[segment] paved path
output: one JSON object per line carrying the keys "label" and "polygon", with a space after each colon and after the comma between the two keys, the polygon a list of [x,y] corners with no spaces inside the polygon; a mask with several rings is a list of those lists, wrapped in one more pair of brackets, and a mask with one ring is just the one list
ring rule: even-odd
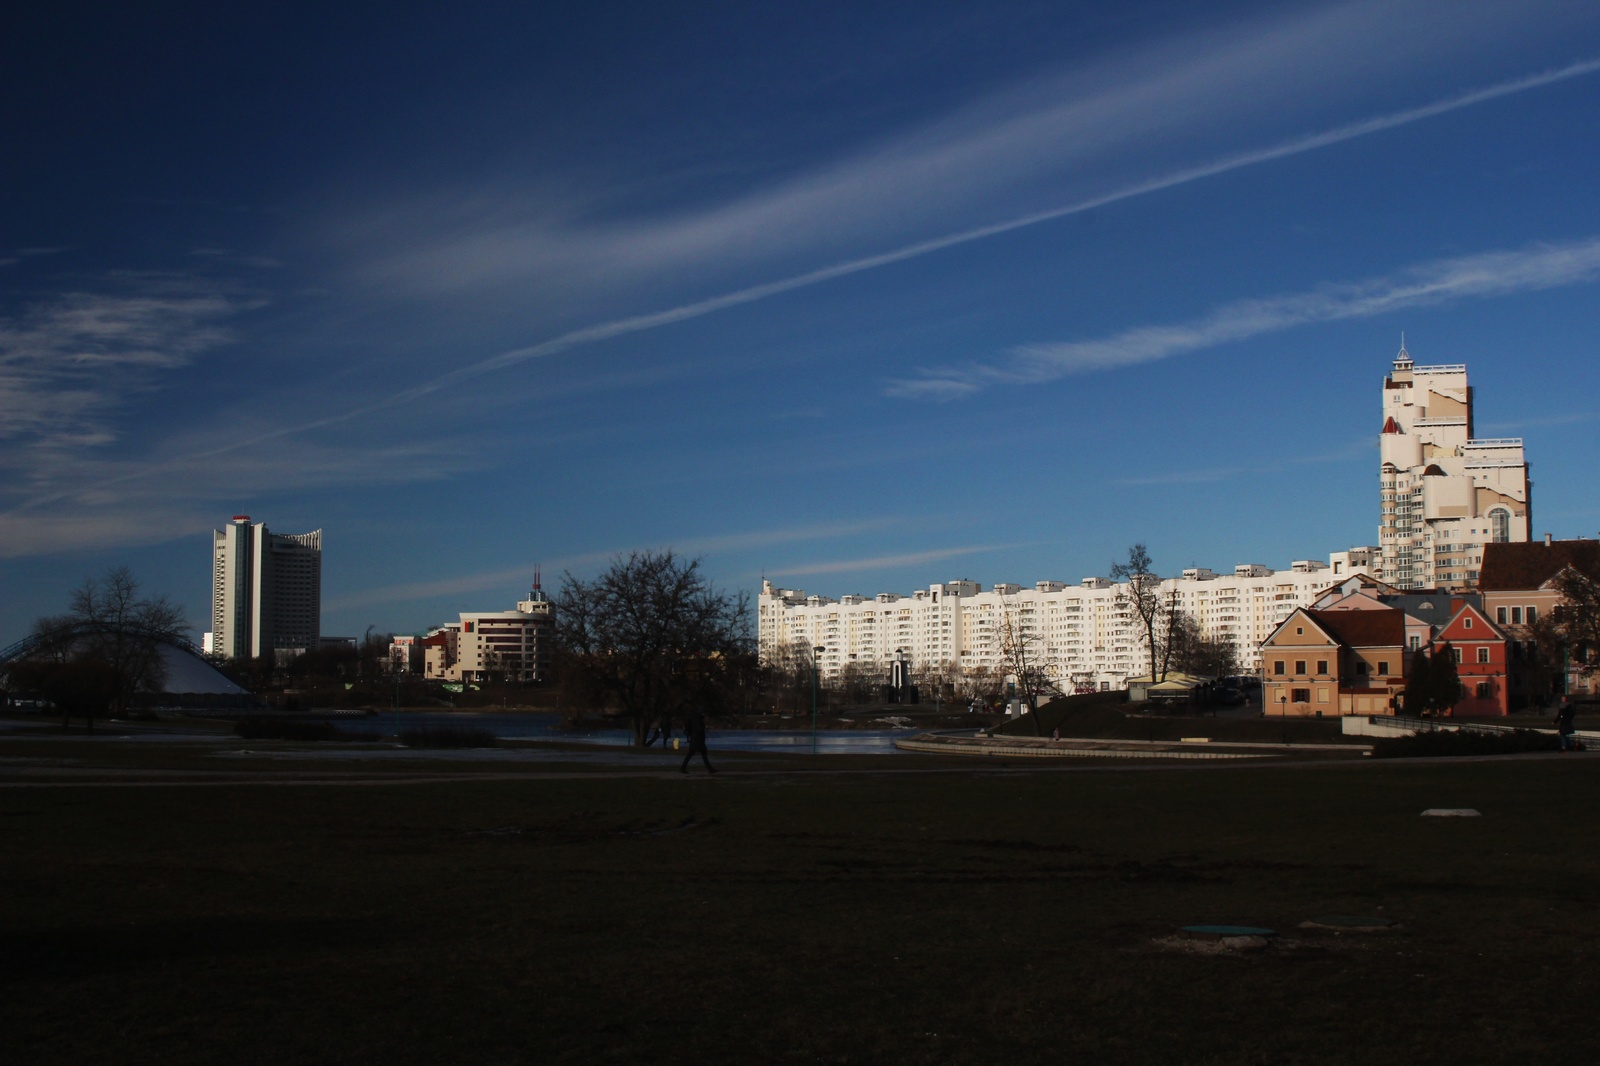
{"label": "paved path", "polygon": [[675,768],[647,767],[578,771],[534,769],[519,773],[485,772],[472,769],[431,773],[379,773],[353,768],[346,772],[165,770],[109,769],[69,766],[0,767],[0,790],[85,788],[358,787],[410,786],[457,783],[651,779],[699,783],[760,778],[887,775],[1008,775],[1017,774],[1189,772],[1284,769],[1362,770],[1427,767],[1442,769],[1465,763],[1540,761],[1600,761],[1600,753],[1539,753],[1444,758],[1217,762],[1188,762],[1095,764],[1037,761],[1014,765],[995,760],[974,761],[971,765],[907,766],[899,760],[881,767],[844,767],[779,765],[725,761],[715,777],[701,773],[679,774]]}

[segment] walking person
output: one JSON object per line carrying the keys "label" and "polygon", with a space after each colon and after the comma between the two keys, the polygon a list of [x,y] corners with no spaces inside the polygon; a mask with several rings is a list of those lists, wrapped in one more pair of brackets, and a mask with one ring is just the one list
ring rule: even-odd
{"label": "walking person", "polygon": [[671,724],[670,715],[662,714],[652,725],[651,730],[644,743],[646,747],[651,746],[657,737],[661,740],[663,752],[669,749],[671,732]]}
{"label": "walking person", "polygon": [[687,774],[690,760],[698,752],[708,772],[714,774],[716,770],[709,761],[707,752],[704,715],[700,710],[694,710],[689,713],[685,725],[688,742],[688,749],[680,768],[680,773]]}
{"label": "walking person", "polygon": [[1556,720],[1560,751],[1576,750],[1575,731],[1575,707],[1569,696],[1564,696],[1558,706]]}

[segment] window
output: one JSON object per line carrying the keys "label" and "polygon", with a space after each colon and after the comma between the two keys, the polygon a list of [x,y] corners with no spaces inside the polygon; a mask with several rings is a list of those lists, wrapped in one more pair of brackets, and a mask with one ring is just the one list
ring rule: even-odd
{"label": "window", "polygon": [[1535,624],[1537,607],[1530,605],[1526,607],[1526,621],[1530,626]]}
{"label": "window", "polygon": [[1291,702],[1298,703],[1310,703],[1310,689],[1306,688],[1294,688],[1292,692]]}
{"label": "window", "polygon": [[1420,648],[1420,635],[1412,634],[1409,639],[1411,650],[1415,651]]}
{"label": "window", "polygon": [[1486,699],[1491,697],[1493,687],[1492,682],[1485,681],[1483,682],[1478,682],[1476,686],[1476,696],[1480,699]]}
{"label": "window", "polygon": [[1511,607],[1511,622],[1514,624],[1522,624],[1522,607]]}
{"label": "window", "polygon": [[1387,661],[1379,661],[1377,665],[1377,674],[1380,676],[1387,676],[1389,672]]}
{"label": "window", "polygon": [[1457,648],[1453,648],[1452,651],[1455,661],[1459,666],[1463,661],[1463,649]]}
{"label": "window", "polygon": [[1504,543],[1509,542],[1510,512],[1503,508],[1496,508],[1490,511],[1491,541],[1497,543]]}
{"label": "window", "polygon": [[1281,660],[1274,661],[1274,676],[1283,676],[1286,672],[1286,666],[1285,662]]}
{"label": "window", "polygon": [[1500,624],[1506,624],[1508,620],[1507,608],[1503,606],[1496,608],[1496,621]]}
{"label": "window", "polygon": [[1477,663],[1482,664],[1486,664],[1490,663],[1490,649],[1487,647],[1480,647],[1476,649],[1477,653],[1476,658]]}
{"label": "window", "polygon": [[1465,629],[1469,629],[1473,628],[1473,619],[1470,617],[1463,617],[1463,626]]}
{"label": "window", "polygon": [[1295,673],[1298,675],[1304,675],[1306,672],[1306,663],[1302,660],[1297,660],[1295,663]]}
{"label": "window", "polygon": [[1319,660],[1317,663],[1317,673],[1320,675],[1326,675],[1328,672],[1327,660]]}

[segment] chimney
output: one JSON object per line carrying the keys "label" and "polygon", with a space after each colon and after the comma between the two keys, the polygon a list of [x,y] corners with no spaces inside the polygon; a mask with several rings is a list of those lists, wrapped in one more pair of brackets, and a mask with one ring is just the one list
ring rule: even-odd
{"label": "chimney", "polygon": [[1552,534],[1547,532],[1544,536],[1544,542],[1546,547],[1552,546]]}

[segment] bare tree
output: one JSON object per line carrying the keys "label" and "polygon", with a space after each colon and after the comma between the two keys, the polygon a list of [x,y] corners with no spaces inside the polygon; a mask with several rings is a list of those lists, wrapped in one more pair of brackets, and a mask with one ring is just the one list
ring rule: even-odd
{"label": "bare tree", "polygon": [[25,677],[48,694],[67,717],[74,714],[84,717],[91,732],[96,715],[125,713],[138,693],[159,691],[166,678],[161,646],[183,640],[189,630],[181,609],[163,597],[144,598],[139,595],[139,584],[128,567],[113,567],[100,578],[89,577],[71,595],[69,613],[36,621],[30,639],[32,645],[22,662],[9,669],[13,677]]}
{"label": "bare tree", "polygon": [[1029,712],[1033,719],[1036,734],[1042,735],[1042,725],[1036,714],[1040,696],[1049,693],[1054,695],[1058,691],[1044,666],[1042,653],[1039,647],[1041,640],[1033,624],[1024,614],[1020,607],[1010,601],[1008,597],[1002,595],[999,634],[999,649],[1002,661],[1017,691],[1027,703]]}
{"label": "bare tree", "polygon": [[1600,578],[1569,567],[1553,578],[1552,585],[1563,600],[1551,613],[1551,619],[1563,645],[1562,652],[1568,670],[1588,674],[1600,667]]}
{"label": "bare tree", "polygon": [[1118,591],[1117,602],[1128,606],[1140,621],[1148,653],[1150,677],[1153,683],[1164,679],[1164,669],[1158,676],[1158,658],[1160,651],[1157,634],[1167,609],[1160,590],[1161,580],[1153,571],[1153,562],[1144,543],[1136,543],[1129,550],[1125,562],[1113,562],[1110,573],[1113,580],[1127,582],[1126,587]]}
{"label": "bare tree", "polygon": [[767,650],[761,664],[761,687],[773,700],[774,709],[780,711],[785,704],[795,712],[809,705],[810,693],[813,682],[813,654],[810,644],[797,638],[785,644],[775,645]]}
{"label": "bare tree", "polygon": [[1234,644],[1229,640],[1206,637],[1198,621],[1190,614],[1174,608],[1168,611],[1166,630],[1163,640],[1163,676],[1169,669],[1200,676],[1219,677],[1237,673],[1237,656]]}
{"label": "bare tree", "polygon": [[556,635],[569,692],[585,693],[592,699],[613,701],[630,719],[636,745],[642,746],[651,721],[683,715],[692,707],[714,712],[722,705],[740,705],[753,682],[756,660],[749,624],[748,596],[721,592],[704,579],[698,560],[681,560],[672,552],[637,551],[615,558],[610,567],[591,583],[566,574],[556,602]]}
{"label": "bare tree", "polygon": [[986,665],[963,667],[958,677],[958,693],[970,703],[976,701],[986,712],[1002,702],[1007,676],[1003,668],[997,668]]}
{"label": "bare tree", "polygon": [[913,677],[923,703],[929,702],[930,695],[935,704],[951,701],[960,691],[964,670],[954,661],[949,658],[925,663],[913,669]]}

